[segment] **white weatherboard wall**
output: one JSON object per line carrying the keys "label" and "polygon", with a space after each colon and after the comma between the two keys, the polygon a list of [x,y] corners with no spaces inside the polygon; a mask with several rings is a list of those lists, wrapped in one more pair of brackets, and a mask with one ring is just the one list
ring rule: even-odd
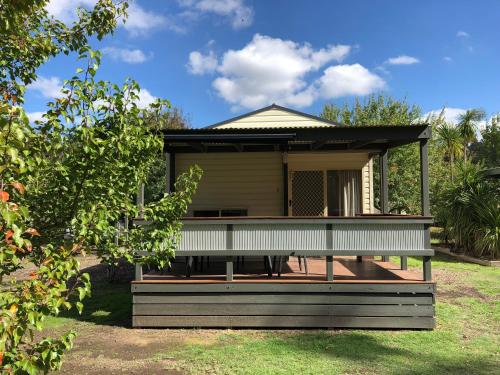
{"label": "white weatherboard wall", "polygon": [[280,152],[264,152],[238,153],[196,153],[176,154],[176,173],[178,174],[186,170],[192,165],[197,164],[204,171],[203,176],[190,208],[191,214],[193,210],[228,209],[248,209],[248,216],[279,216],[283,215],[282,157]]}
{"label": "white weatherboard wall", "polygon": [[[186,170],[192,165],[197,164],[204,170],[203,176],[190,208],[189,216],[195,210],[234,209],[248,209],[248,216],[283,216],[283,187],[282,154],[278,152],[236,152],[234,153],[196,153],[176,154],[176,175]],[[345,169],[362,170],[362,181],[363,213],[373,213],[373,181],[371,161],[367,153],[310,152],[312,153],[288,153],[288,160],[289,170],[340,170]]]}
{"label": "white weatherboard wall", "polygon": [[251,115],[217,126],[218,129],[237,128],[241,129],[244,128],[266,128],[295,127],[331,127],[331,124],[315,119],[279,109],[270,109],[268,110]]}

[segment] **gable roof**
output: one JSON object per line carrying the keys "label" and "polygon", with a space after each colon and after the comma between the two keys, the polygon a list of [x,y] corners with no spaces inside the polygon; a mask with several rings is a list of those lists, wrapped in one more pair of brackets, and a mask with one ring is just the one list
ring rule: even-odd
{"label": "gable roof", "polygon": [[342,124],[337,123],[312,115],[277,105],[273,104],[271,105],[212,125],[205,127],[208,129],[264,129],[287,128],[314,128],[338,126],[342,126]]}

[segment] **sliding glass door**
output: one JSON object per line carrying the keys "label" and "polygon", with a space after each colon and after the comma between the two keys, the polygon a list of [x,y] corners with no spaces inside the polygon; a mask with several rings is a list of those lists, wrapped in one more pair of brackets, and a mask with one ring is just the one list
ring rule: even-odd
{"label": "sliding glass door", "polygon": [[308,170],[306,171],[294,171],[290,173],[290,181],[289,189],[290,193],[289,212],[292,216],[354,216],[362,212],[361,205],[362,200],[361,197],[361,170],[332,170],[328,171],[320,170]]}

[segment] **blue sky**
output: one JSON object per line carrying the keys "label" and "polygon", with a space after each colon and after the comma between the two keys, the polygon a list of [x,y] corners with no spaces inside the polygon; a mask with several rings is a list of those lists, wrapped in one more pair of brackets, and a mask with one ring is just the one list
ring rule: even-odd
{"label": "blue sky", "polygon": [[[447,117],[452,120],[466,108],[481,107],[490,115],[500,111],[500,29],[497,24],[500,14],[500,1],[374,1],[226,0],[179,0],[163,1],[141,0],[132,2],[129,21],[117,29],[114,35],[93,44],[104,52],[99,78],[121,83],[127,76],[136,79],[143,89],[141,100],[144,106],[155,97],[165,98],[185,111],[194,127],[204,126],[274,103],[318,115],[325,103],[351,103],[355,98],[381,92],[420,105],[424,113],[448,107]],[[57,93],[63,79],[71,77],[77,66],[74,57],[61,56],[47,62],[39,71],[39,78],[27,91],[27,109],[33,119],[44,109],[46,102]],[[68,23],[74,18],[74,5],[91,6],[96,0],[56,1],[49,3],[49,12]]]}

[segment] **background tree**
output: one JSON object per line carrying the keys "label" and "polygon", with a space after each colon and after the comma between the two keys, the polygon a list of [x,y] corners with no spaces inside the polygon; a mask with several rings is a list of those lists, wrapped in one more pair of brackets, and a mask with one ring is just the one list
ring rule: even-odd
{"label": "background tree", "polygon": [[450,176],[453,182],[454,177],[454,163],[457,158],[461,157],[463,151],[462,146],[463,144],[462,137],[459,130],[455,125],[445,121],[444,116],[444,108],[436,119],[429,118],[427,121],[435,124],[435,136],[437,148],[442,150],[448,163]]}
{"label": "background tree", "polygon": [[487,167],[492,168],[500,166],[500,114],[492,117],[490,123],[481,131],[482,141],[474,144],[474,148],[476,155],[476,161],[483,163]]}
{"label": "background tree", "polygon": [[464,162],[467,162],[468,145],[476,139],[476,132],[478,128],[478,123],[483,120],[486,116],[485,112],[480,109],[469,109],[464,113],[459,116],[458,128],[463,141],[463,150]]}

